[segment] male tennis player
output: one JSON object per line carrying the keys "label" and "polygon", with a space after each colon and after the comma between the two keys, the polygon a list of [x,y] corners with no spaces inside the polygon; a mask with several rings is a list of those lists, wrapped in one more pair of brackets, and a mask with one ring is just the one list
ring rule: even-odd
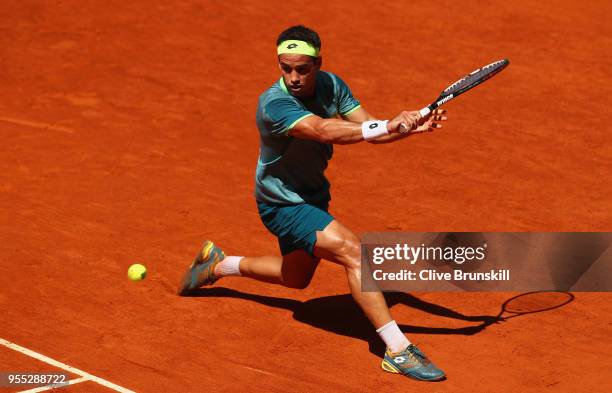
{"label": "male tennis player", "polygon": [[378,120],[367,112],[353,96],[347,85],[336,75],[321,70],[320,39],[317,33],[303,26],[294,26],[281,33],[277,41],[277,54],[282,77],[260,96],[256,119],[260,135],[260,156],[257,164],[255,195],[260,216],[264,224],[278,239],[282,256],[245,257],[227,256],[210,241],[206,241],[186,273],[178,291],[182,295],[204,285],[209,285],[226,276],[242,276],[295,288],[304,288],[308,285],[321,258],[337,263],[344,266],[352,296],[372,323],[387,347],[382,366],[385,371],[402,374],[419,380],[434,381],[444,379],[445,373],[436,367],[418,348],[407,339],[391,316],[382,292],[361,292],[360,264],[361,260],[360,239],[328,213],[328,204],[330,200],[329,184],[324,173],[333,150],[332,144],[351,144],[366,141],[373,143],[385,143],[397,141],[411,135],[441,127],[438,122],[447,119],[439,109],[426,119],[421,119],[418,112],[401,112],[391,120]]}

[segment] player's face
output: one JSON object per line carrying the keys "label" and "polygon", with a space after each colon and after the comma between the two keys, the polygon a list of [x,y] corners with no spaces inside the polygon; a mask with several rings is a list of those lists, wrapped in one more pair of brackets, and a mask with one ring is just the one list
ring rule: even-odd
{"label": "player's face", "polygon": [[283,54],[279,56],[279,64],[286,87],[293,96],[300,97],[308,97],[314,95],[315,88],[316,76],[321,64],[321,57],[315,58],[306,55],[294,54]]}

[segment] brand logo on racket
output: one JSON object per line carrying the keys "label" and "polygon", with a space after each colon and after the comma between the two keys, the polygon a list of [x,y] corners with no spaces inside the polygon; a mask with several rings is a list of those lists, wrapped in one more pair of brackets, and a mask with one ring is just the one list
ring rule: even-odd
{"label": "brand logo on racket", "polygon": [[447,102],[453,98],[454,96],[455,95],[451,94],[441,100],[437,102],[438,107],[439,106]]}

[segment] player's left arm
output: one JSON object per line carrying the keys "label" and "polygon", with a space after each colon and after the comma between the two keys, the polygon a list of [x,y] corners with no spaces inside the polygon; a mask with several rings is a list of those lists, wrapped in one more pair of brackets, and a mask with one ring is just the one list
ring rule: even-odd
{"label": "player's left arm", "polygon": [[[446,111],[442,109],[438,109],[422,120],[421,124],[414,130],[408,133],[396,133],[383,135],[375,139],[369,140],[368,142],[376,144],[389,143],[405,138],[416,133],[426,132],[430,132],[437,128],[441,128],[442,126],[441,122],[447,120]],[[344,119],[353,122],[361,123],[365,121],[377,120],[378,118],[367,112],[363,107],[359,106],[358,108],[345,115],[341,115]]]}

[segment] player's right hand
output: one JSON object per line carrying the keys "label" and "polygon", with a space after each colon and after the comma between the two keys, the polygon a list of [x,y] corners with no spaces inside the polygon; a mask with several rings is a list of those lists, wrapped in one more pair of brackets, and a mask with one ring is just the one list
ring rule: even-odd
{"label": "player's right hand", "polygon": [[414,130],[418,127],[420,119],[420,115],[418,111],[402,111],[401,113],[392,119],[387,123],[387,129],[389,133],[408,133]]}
{"label": "player's right hand", "polygon": [[430,132],[437,128],[442,128],[441,122],[447,121],[446,110],[439,108],[432,112],[428,115],[420,119],[419,123],[417,128],[411,132],[415,133],[426,132]]}

